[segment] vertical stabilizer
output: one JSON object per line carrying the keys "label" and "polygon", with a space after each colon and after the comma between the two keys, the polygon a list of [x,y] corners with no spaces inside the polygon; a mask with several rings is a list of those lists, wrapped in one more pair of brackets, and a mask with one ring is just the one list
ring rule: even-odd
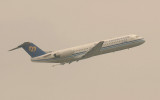
{"label": "vertical stabilizer", "polygon": [[45,52],[38,47],[34,44],[30,42],[24,42],[24,43],[13,49],[9,50],[10,51],[20,48],[23,48],[31,57],[35,57],[40,56],[46,54],[46,52]]}

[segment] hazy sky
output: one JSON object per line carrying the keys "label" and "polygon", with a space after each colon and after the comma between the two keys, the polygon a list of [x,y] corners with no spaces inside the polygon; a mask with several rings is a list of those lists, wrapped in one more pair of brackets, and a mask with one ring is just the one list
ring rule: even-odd
{"label": "hazy sky", "polygon": [[[0,68],[0,100],[160,100],[160,48],[160,2],[159,0],[0,0],[0,40],[1,52],[0,61],[1,59]],[[34,43],[44,50],[57,50],[79,45],[125,35],[129,34],[136,34],[145,38],[146,42],[142,45],[131,49],[99,56],[77,62],[71,64],[67,64],[63,66],[51,67],[54,64],[36,63],[32,63],[30,60],[30,56],[23,50],[21,49],[11,52],[6,51],[15,47],[24,42],[29,41]]]}

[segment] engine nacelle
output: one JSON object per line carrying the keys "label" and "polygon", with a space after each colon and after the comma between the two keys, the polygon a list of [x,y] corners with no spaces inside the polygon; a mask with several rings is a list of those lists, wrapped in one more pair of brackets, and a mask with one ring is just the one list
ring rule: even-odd
{"label": "engine nacelle", "polygon": [[58,58],[62,58],[72,55],[73,51],[71,50],[67,50],[65,51],[60,51],[53,54],[54,57]]}

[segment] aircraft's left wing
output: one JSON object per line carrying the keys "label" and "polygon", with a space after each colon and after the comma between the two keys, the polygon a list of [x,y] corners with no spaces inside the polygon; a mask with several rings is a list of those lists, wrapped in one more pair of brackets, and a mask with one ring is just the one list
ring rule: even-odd
{"label": "aircraft's left wing", "polygon": [[101,48],[104,42],[105,41],[100,41],[100,42],[96,44],[92,49],[91,47],[91,51],[90,49],[86,54],[81,57],[82,58],[86,58],[95,54],[100,51]]}

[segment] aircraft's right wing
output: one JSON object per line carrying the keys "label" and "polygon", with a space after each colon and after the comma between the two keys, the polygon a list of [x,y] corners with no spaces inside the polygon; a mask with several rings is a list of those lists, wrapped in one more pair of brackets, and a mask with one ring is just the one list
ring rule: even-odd
{"label": "aircraft's right wing", "polygon": [[93,48],[90,49],[92,50],[90,50],[85,54],[80,58],[86,58],[95,54],[100,51],[101,48],[104,42],[105,41],[100,41],[100,42],[96,44]]}

